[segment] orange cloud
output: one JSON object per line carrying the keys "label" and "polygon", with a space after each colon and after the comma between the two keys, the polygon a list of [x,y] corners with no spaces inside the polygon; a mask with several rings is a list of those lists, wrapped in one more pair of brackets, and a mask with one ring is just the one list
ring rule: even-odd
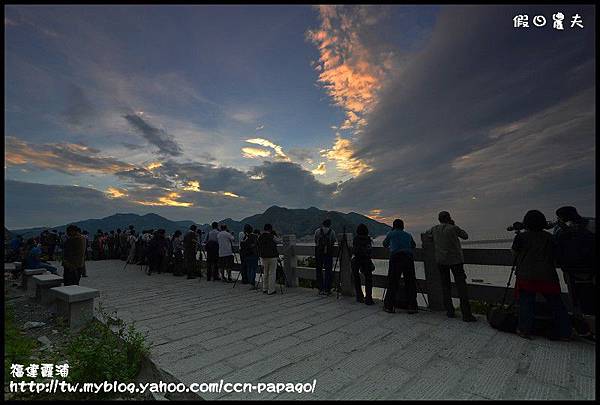
{"label": "orange cloud", "polygon": [[152,162],[145,168],[150,171],[151,171],[162,166],[162,163],[160,162]]}
{"label": "orange cloud", "polygon": [[321,155],[331,160],[336,162],[336,166],[339,170],[350,173],[354,176],[358,176],[363,173],[371,171],[372,169],[368,164],[354,157],[354,153],[353,146],[350,140],[341,137],[337,137],[332,149],[321,150]]}
{"label": "orange cloud", "polygon": [[68,173],[100,173],[109,174],[121,171],[133,169],[133,165],[117,160],[111,157],[98,156],[99,151],[83,145],[67,143],[37,144],[30,143],[21,140],[15,137],[10,136],[6,137],[5,148],[5,165],[19,165],[28,164],[43,169],[50,169]]}
{"label": "orange cloud", "polygon": [[321,20],[320,29],[308,31],[307,36],[318,48],[320,55],[319,61],[313,63],[315,70],[319,72],[318,81],[333,99],[335,103],[346,111],[346,118],[339,129],[358,129],[367,123],[363,116],[373,108],[377,100],[377,94],[386,80],[387,72],[391,67],[391,54],[375,54],[364,43],[359,34],[361,28],[365,25],[372,25],[377,21],[377,17],[369,14],[371,8],[349,8],[332,5],[318,6]]}
{"label": "orange cloud", "polygon": [[174,192],[170,192],[166,196],[158,198],[158,201],[134,201],[135,203],[147,206],[167,206],[186,207],[190,207],[194,204],[190,202],[185,202],[177,201],[176,199],[180,198],[180,194]]}
{"label": "orange cloud", "polygon": [[104,192],[109,195],[107,196],[110,198],[121,198],[129,195],[127,193],[127,190],[123,189],[119,189],[114,187],[108,187],[106,191]]}

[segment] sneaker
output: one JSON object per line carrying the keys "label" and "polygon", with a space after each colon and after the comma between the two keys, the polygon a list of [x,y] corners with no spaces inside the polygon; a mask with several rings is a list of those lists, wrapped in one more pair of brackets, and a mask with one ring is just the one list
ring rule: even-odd
{"label": "sneaker", "polygon": [[463,321],[466,322],[477,322],[477,318],[476,318],[472,315],[468,315],[470,316],[463,317]]}

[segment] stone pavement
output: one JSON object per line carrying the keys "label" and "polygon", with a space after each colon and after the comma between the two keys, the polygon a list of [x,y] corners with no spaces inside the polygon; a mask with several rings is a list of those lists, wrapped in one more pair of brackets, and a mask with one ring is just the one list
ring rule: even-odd
{"label": "stone pavement", "polygon": [[595,399],[595,345],[582,342],[555,342],[540,338],[530,341],[492,329],[481,315],[477,323],[467,324],[458,319],[447,319],[444,314],[424,311],[414,315],[384,313],[380,304],[369,307],[358,304],[349,298],[321,297],[313,290],[298,288],[271,296],[249,290],[247,285],[239,284],[234,290],[231,284],[193,280],[166,274],[147,276],[136,266],[129,265],[123,271],[123,262],[117,261],[87,262],[88,277],[81,280],[81,285],[100,289],[101,295],[96,301],[126,321],[135,321],[138,327],[147,332],[152,345],[151,358],[160,366],[187,384],[218,381],[222,378],[227,382],[317,382],[315,394],[200,394],[205,399],[563,399]]}

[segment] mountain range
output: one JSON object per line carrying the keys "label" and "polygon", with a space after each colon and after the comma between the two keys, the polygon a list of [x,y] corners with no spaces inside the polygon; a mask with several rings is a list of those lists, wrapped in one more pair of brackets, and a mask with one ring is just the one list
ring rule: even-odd
{"label": "mountain range", "polygon": [[[271,223],[278,234],[294,234],[300,239],[308,239],[326,218],[331,219],[333,230],[337,233],[345,231],[351,233],[355,231],[358,224],[363,223],[368,227],[370,234],[374,237],[386,234],[392,227],[355,212],[345,213],[334,211],[327,211],[312,207],[305,209],[290,209],[276,206],[272,206],[263,213],[250,216],[239,221],[228,218],[218,222],[225,225],[236,234],[242,230],[245,223],[262,230],[264,224]],[[153,213],[143,215],[118,213],[101,219],[89,219],[73,223],[93,235],[99,229],[107,232],[118,228],[125,229],[131,224],[138,231],[164,228],[169,235],[178,230],[185,231],[195,222],[191,221],[172,221],[161,216]],[[45,227],[11,230],[12,234],[19,234],[26,238],[36,236],[47,229],[65,232],[67,224],[50,228]],[[210,230],[210,224],[195,224],[204,231]]]}

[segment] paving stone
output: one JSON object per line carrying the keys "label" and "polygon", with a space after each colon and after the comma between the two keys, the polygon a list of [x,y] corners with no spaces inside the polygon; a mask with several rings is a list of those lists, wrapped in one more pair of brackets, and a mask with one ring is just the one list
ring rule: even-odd
{"label": "paving stone", "polygon": [[117,311],[118,318],[135,322],[139,330],[148,332],[148,340],[155,341],[151,349],[151,358],[184,382],[216,382],[233,378],[248,381],[310,382],[317,377],[316,394],[262,393],[247,394],[202,393],[203,399],[450,399],[461,400],[488,399],[595,399],[595,346],[579,342],[555,342],[540,338],[530,341],[492,329],[484,320],[469,325],[458,319],[449,319],[439,312],[421,311],[415,315],[383,313],[380,306],[364,306],[347,297],[318,297],[315,290],[287,289],[286,294],[270,297],[221,283],[196,282],[164,274],[148,277],[135,266],[124,269],[121,261],[88,262],[88,277],[81,281],[82,285],[100,290],[96,305],[98,311],[100,302],[107,312]]}
{"label": "paving stone", "polygon": [[539,345],[531,354],[531,362],[528,373],[528,377],[563,387],[568,387],[569,379],[569,373],[568,369],[569,361],[569,354],[566,350]]}
{"label": "paving stone", "polygon": [[465,391],[487,399],[500,399],[509,380],[516,374],[518,367],[518,361],[508,358],[498,358],[482,359],[475,368],[469,370],[465,375],[459,384],[462,388]]}
{"label": "paving stone", "polygon": [[396,399],[444,399],[450,391],[454,390],[461,378],[465,370],[457,365],[442,359],[431,364],[402,386],[400,390],[396,391],[392,396]]}

